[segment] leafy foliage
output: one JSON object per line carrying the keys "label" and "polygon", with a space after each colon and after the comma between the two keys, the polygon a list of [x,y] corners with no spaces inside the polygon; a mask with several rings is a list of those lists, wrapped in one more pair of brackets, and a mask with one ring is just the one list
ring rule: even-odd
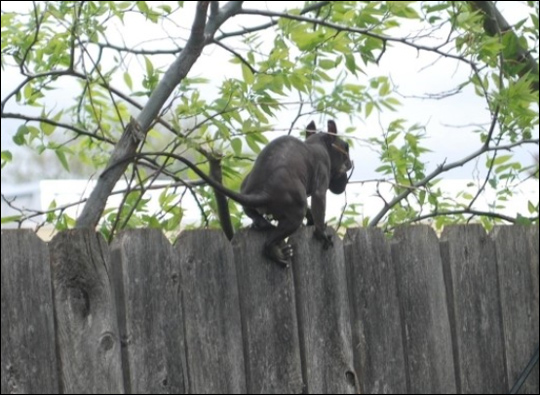
{"label": "leafy foliage", "polygon": [[[385,208],[361,219],[358,202],[349,202],[341,218],[334,219],[347,227],[354,224],[394,226],[434,218],[436,227],[477,218],[488,228],[500,222],[538,223],[538,202],[531,202],[522,214],[514,219],[499,214],[517,186],[531,174],[531,167],[514,159],[512,149],[538,143],[538,67],[535,73],[520,55],[523,49],[538,57],[538,2],[528,2],[528,16],[497,35],[485,27],[489,17],[474,4],[491,2],[342,1],[336,2],[307,2],[300,8],[271,12],[265,7],[251,10],[246,2],[235,15],[242,18],[242,29],[226,18],[220,31],[203,43],[212,54],[196,61],[217,75],[202,79],[200,70],[190,73],[174,89],[140,145],[140,152],[172,152],[193,157],[204,169],[209,158],[221,158],[225,184],[236,190],[256,155],[269,140],[270,131],[283,130],[283,114],[295,118],[287,130],[297,133],[308,117],[339,117],[356,124],[361,120],[385,116],[379,136],[362,139],[355,128],[346,128],[351,143],[373,149],[379,156],[379,183],[391,185],[392,200],[381,196]],[[23,11],[2,11],[1,70],[18,71],[20,83],[2,97],[2,118],[20,122],[12,142],[41,154],[52,151],[66,172],[73,172],[73,164],[83,164],[89,173],[104,171],[112,149],[118,146],[131,117],[152,104],[158,85],[169,78],[169,65],[182,56],[188,33],[194,6],[184,2],[106,1],[51,1],[33,3],[33,8]],[[458,82],[452,94],[473,88],[491,114],[483,126],[469,125],[478,134],[478,143],[464,159],[434,167],[426,162],[429,128],[391,114],[400,108],[403,98],[391,79],[376,68],[390,52],[406,48],[452,61],[453,66],[469,69],[469,79]],[[216,200],[210,188],[197,186],[197,177],[165,156],[140,155],[125,174],[126,186],[120,206],[103,212],[100,228],[108,237],[121,228],[148,226],[173,231],[183,224],[184,213],[182,202],[186,195],[195,195],[204,225],[217,225]],[[437,186],[444,173],[481,157],[485,165],[484,176],[468,190],[449,197]],[[45,219],[62,229],[76,224],[61,208],[52,205]],[[497,192],[489,213],[476,210],[475,204],[489,186]],[[160,187],[160,215],[149,214],[147,190]],[[7,172],[16,160],[11,151],[2,151],[2,169]],[[241,226],[242,214],[236,205],[230,204],[233,225]],[[212,53],[225,53],[230,64],[218,64]],[[7,220],[20,221],[42,213],[25,213]],[[265,24],[254,16],[268,17]]]}

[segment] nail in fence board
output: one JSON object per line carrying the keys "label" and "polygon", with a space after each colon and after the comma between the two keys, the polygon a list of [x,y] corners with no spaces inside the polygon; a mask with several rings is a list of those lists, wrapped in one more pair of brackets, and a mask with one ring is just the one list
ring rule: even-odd
{"label": "nail in fence board", "polygon": [[31,230],[1,230],[1,237],[1,393],[41,393],[52,394],[59,393],[53,306],[49,254],[46,246]]}
{"label": "nail in fence board", "polygon": [[178,259],[181,272],[181,287],[183,302],[187,357],[189,373],[189,393],[196,394],[227,393],[246,393],[246,383],[239,296],[236,269],[231,245],[221,231],[211,230],[184,231],[174,246]]}
{"label": "nail in fence board", "polygon": [[239,276],[240,298],[247,378],[247,393],[256,394],[268,393],[275,394],[303,393],[303,386],[298,331],[292,271],[290,267],[286,269],[263,257],[262,250],[268,232],[242,231],[235,235],[233,242],[234,252]]}
{"label": "nail in fence board", "polygon": [[[496,248],[500,288],[503,321],[506,349],[507,366],[509,389],[513,386],[526,366],[538,345],[539,339],[539,282],[538,227],[512,226],[501,226],[494,229],[492,233]],[[520,393],[533,394],[539,392],[539,370],[537,365],[522,388]]]}
{"label": "nail in fence board", "polygon": [[111,266],[113,270],[122,348],[125,387],[127,393],[186,393],[183,325],[179,288],[179,269],[173,258],[172,247],[160,230],[130,230],[120,234],[111,246]]}
{"label": "nail in fence board", "polygon": [[392,255],[395,268],[401,311],[403,338],[408,378],[408,393],[456,393],[456,385],[448,311],[447,307],[442,263],[438,239],[433,229],[427,226],[416,226],[396,229],[392,249]]}
{"label": "nail in fence board", "polygon": [[481,225],[470,225],[466,226],[455,226],[446,228],[442,236],[443,261],[446,275],[450,316],[454,339],[458,389],[458,393],[483,393],[488,394],[499,393],[508,386],[505,375],[504,344],[500,306],[497,264],[494,244]]}
{"label": "nail in fence board", "polygon": [[349,282],[349,297],[351,305],[351,318],[356,372],[359,376],[360,394],[398,394],[407,392],[404,353],[402,339],[400,308],[397,291],[395,269],[392,261],[390,245],[380,229],[366,228],[349,230],[346,237],[347,275]]}
{"label": "nail in fence board", "polygon": [[114,298],[112,289],[108,247],[101,236],[90,230],[72,230],[58,234],[49,244],[53,279],[53,288],[56,311],[56,324],[62,380],[62,393],[124,393],[121,361],[119,336]]}
{"label": "nail in fence board", "polygon": [[349,309],[343,243],[334,231],[330,229],[334,246],[324,250],[321,242],[313,237],[314,227],[303,227],[290,238],[294,251],[293,267],[300,329],[300,339],[303,361],[304,376],[308,393],[313,394],[329,393],[334,394],[356,394],[356,380],[354,369]]}

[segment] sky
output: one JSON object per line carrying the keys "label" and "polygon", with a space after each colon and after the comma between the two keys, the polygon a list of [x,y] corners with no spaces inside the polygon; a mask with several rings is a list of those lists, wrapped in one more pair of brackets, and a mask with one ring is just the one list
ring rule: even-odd
{"label": "sky", "polygon": [[[405,118],[410,126],[416,123],[425,126],[428,137],[426,144],[433,152],[425,156],[428,172],[444,161],[449,162],[460,159],[479,147],[478,136],[471,132],[471,125],[487,125],[490,119],[484,100],[475,95],[470,88],[460,94],[443,100],[424,100],[417,97],[449,91],[468,78],[469,70],[461,65],[457,67],[455,62],[437,58],[430,54],[420,53],[410,48],[396,46],[385,54],[378,66],[372,66],[364,69],[369,76],[386,75],[390,77],[402,95],[400,99],[403,105],[395,112],[386,111],[380,114],[373,113],[370,118],[357,117],[352,125],[345,116],[337,120],[338,128],[355,127],[354,146],[350,153],[356,165],[353,180],[365,180],[378,177],[374,170],[381,165],[377,156],[362,140],[372,137],[380,137],[383,130],[392,119]],[[189,77],[200,76],[218,81],[226,77],[241,75],[239,66],[229,63],[230,55],[213,45],[206,49],[191,71]],[[145,42],[144,47],[152,44],[152,39],[165,37],[165,32],[158,28],[139,29],[141,21],[133,21],[132,27],[120,35],[120,29],[108,29],[109,38],[112,42],[124,40],[129,44]],[[510,23],[517,21],[524,10],[518,2],[498,2],[498,6]],[[16,86],[20,78],[12,69],[2,70],[1,93],[2,98]],[[475,172],[482,171],[483,163],[473,163],[455,170],[444,177],[457,179],[470,178]],[[19,124],[2,119],[2,149],[13,146],[11,139]],[[244,4],[249,8],[267,7],[277,10],[297,5],[303,2],[271,2],[249,1]],[[266,18],[249,16],[235,18],[225,26],[233,31],[239,26],[256,24],[266,22]],[[280,114],[276,129],[287,129],[298,108],[290,105],[285,113]],[[64,105],[71,87],[65,84],[52,100],[57,100],[57,107]],[[187,6],[185,19],[178,22],[181,28],[189,29],[192,22],[193,8]],[[532,153],[537,152],[531,147],[516,153],[526,163],[532,163]],[[2,2],[2,10],[12,7],[24,7],[26,2]],[[327,118],[315,115],[314,120],[321,126],[325,124]],[[211,87],[201,94],[211,99],[213,95]],[[277,137],[280,133],[270,133],[269,138]],[[361,74],[356,83],[364,83]],[[16,111],[16,107],[12,106],[7,110]]]}

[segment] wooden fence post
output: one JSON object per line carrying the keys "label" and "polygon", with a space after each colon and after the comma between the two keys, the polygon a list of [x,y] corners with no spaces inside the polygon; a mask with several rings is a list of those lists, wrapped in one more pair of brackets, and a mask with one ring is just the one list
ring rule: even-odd
{"label": "wooden fence post", "polygon": [[267,232],[241,231],[233,239],[234,252],[239,276],[241,310],[247,378],[247,389],[249,394],[295,394],[302,393],[303,387],[298,330],[293,281],[292,268],[284,269],[277,264],[263,257],[262,251]]}
{"label": "wooden fence post", "polygon": [[58,363],[57,363],[53,305],[49,253],[45,244],[31,230],[1,230],[1,237],[1,393],[33,393],[54,394],[59,392]]}
{"label": "wooden fence post", "polygon": [[186,338],[187,358],[189,373],[189,393],[196,394],[225,393],[246,393],[246,383],[239,296],[236,269],[231,245],[220,230],[183,231],[175,245],[175,252],[179,259],[181,275],[181,288],[184,312],[184,322]]}
{"label": "wooden fence post", "polygon": [[186,393],[184,338],[181,301],[179,293],[179,269],[174,257],[171,245],[160,230],[145,229],[125,231],[118,236],[111,246],[111,265],[115,286],[120,334],[123,341],[122,348],[125,390],[129,393]]}
{"label": "wooden fence post", "polygon": [[433,229],[427,226],[413,226],[415,227],[399,228],[395,233],[395,242],[392,246],[392,256],[396,271],[396,276],[400,303],[405,355],[409,385],[408,393],[456,393],[456,385],[451,334],[439,241]]}
{"label": "wooden fence post", "polygon": [[49,245],[52,269],[58,348],[61,366],[63,393],[124,393],[120,349],[120,343],[114,299],[110,273],[108,247],[102,237],[91,230],[71,230],[56,235]]}
{"label": "wooden fence post", "polygon": [[[501,226],[494,229],[492,236],[495,242],[499,277],[504,334],[505,338],[508,381],[509,387],[513,386],[527,364],[539,342],[539,280],[538,227],[512,226]],[[523,387],[521,393],[539,393],[539,370],[537,365]]]}
{"label": "wooden fence post", "polygon": [[353,357],[350,316],[347,289],[347,281],[343,248],[343,243],[334,231],[332,231],[334,247],[324,250],[321,242],[313,238],[313,227],[299,229],[289,240],[294,248],[293,266],[301,347],[304,378],[308,394],[357,394]]}
{"label": "wooden fence post", "polygon": [[355,365],[362,394],[402,394],[407,392],[406,373],[402,336],[400,310],[397,289],[395,270],[392,260],[390,245],[379,228],[349,229],[345,242],[345,248],[350,299]]}
{"label": "wooden fence post", "polygon": [[453,330],[454,348],[458,393],[481,393],[490,394],[503,392],[508,386],[505,374],[504,343],[500,305],[496,255],[493,241],[489,238],[481,225],[447,227],[442,236],[442,252],[447,284],[450,319]]}

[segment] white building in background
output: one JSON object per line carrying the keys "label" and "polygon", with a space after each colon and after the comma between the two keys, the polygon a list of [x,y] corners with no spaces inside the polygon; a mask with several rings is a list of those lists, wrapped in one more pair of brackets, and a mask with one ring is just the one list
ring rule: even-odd
{"label": "white building in background", "polygon": [[[82,200],[88,197],[96,182],[86,180],[44,180],[39,182],[16,185],[2,185],[1,217],[4,218],[20,214],[8,205],[7,200],[17,207],[40,211],[47,211],[54,200],[57,207],[68,205]],[[394,195],[389,184],[369,183],[350,183],[345,194],[337,196],[329,192],[327,196],[327,210],[326,219],[329,220],[334,217],[339,217],[345,204],[358,204],[359,225],[365,217],[373,217],[384,207],[384,203],[379,195],[383,196],[388,203]],[[518,213],[527,214],[529,201],[538,205],[539,197],[539,185],[537,180],[529,180],[521,185],[505,203],[506,209],[496,211],[514,218]],[[467,186],[474,181],[450,179],[441,181],[437,186],[451,197],[459,193],[474,195],[478,186]],[[199,223],[201,218],[200,212],[191,194],[187,193],[182,201],[184,212],[183,225]],[[488,186],[485,192],[474,205],[475,210],[491,212],[495,201],[495,191]],[[148,206],[148,214],[159,214],[161,210],[158,201],[162,189],[148,191],[144,197],[150,199]],[[122,200],[122,194],[110,196],[106,207],[118,207]],[[75,205],[65,210],[70,217],[77,218],[82,209],[82,205]],[[23,227],[31,228],[44,221],[44,216],[40,215],[32,220],[23,223]],[[46,233],[53,233],[51,229],[46,228],[40,234],[46,238],[50,237]],[[17,224],[2,224],[2,228],[15,228]],[[126,188],[125,183],[119,183],[116,189],[121,190]],[[168,183],[163,181],[157,181],[154,185]],[[462,197],[463,203],[468,202]]]}

